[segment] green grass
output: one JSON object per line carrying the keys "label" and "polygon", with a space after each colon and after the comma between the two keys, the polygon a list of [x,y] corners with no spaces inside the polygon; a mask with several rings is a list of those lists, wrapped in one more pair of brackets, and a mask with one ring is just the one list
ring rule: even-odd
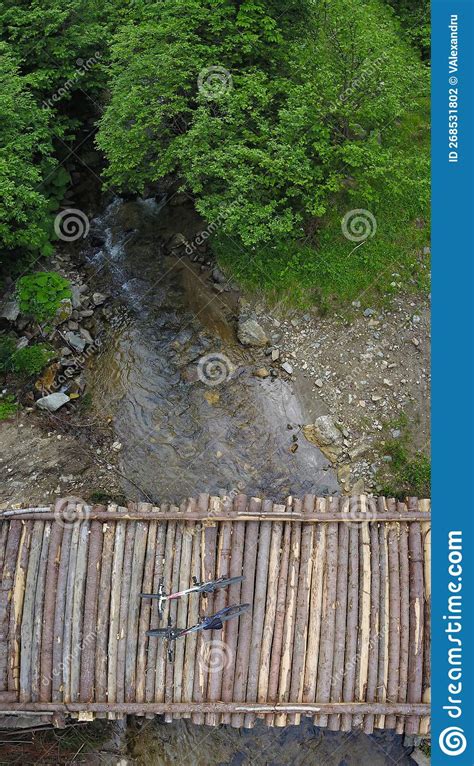
{"label": "green grass", "polygon": [[19,407],[13,396],[9,395],[4,398],[0,400],[0,421],[6,420],[13,416],[18,411]]}
{"label": "green grass", "polygon": [[[431,466],[429,458],[423,453],[415,452],[412,446],[412,440],[409,429],[408,417],[402,415],[397,420],[389,424],[390,428],[397,428],[402,432],[398,439],[391,438],[386,440],[383,447],[384,454],[391,457],[391,462],[387,463],[385,468],[380,472],[379,479],[381,486],[381,494],[390,497],[395,497],[402,499],[407,496],[415,496],[421,498],[427,498],[431,496]],[[390,472],[390,477],[386,478]]]}
{"label": "green grass", "polygon": [[[378,199],[370,200],[363,195],[363,183],[358,184],[358,171],[351,171],[356,187],[336,196],[332,208],[320,222],[311,244],[295,241],[281,242],[250,250],[220,233],[214,238],[212,245],[219,264],[227,274],[251,292],[263,293],[269,300],[303,308],[315,305],[325,309],[352,301],[363,293],[365,301],[375,304],[383,302],[387,294],[404,292],[419,293],[429,290],[429,258],[423,255],[423,248],[429,244],[428,172],[429,162],[429,104],[427,99],[421,99],[418,112],[405,115],[384,131],[382,149],[389,152],[398,172],[383,173],[373,182],[378,191]],[[341,227],[341,220],[348,211],[358,208],[368,210],[376,217],[377,231],[362,244],[345,239]]]}

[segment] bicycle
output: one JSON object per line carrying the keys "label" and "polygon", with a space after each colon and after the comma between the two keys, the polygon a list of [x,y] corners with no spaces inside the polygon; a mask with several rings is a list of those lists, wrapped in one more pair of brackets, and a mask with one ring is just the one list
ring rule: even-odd
{"label": "bicycle", "polygon": [[[219,630],[223,628],[223,623],[228,620],[241,615],[249,610],[250,604],[230,605],[211,616],[203,616],[197,624],[188,628],[171,627],[171,617],[168,615],[168,627],[147,630],[146,635],[150,637],[161,637],[170,643],[197,631],[202,630]],[[170,662],[173,661],[173,652],[170,646],[168,648],[168,658]]]}
{"label": "bicycle", "polygon": [[204,597],[218,589],[241,582],[245,576],[227,577],[223,576],[215,580],[206,582],[198,582],[196,577],[192,577],[194,585],[188,589],[170,594],[166,594],[164,590],[164,580],[160,581],[157,594],[153,594],[141,593],[139,597],[143,598],[158,599],[158,613],[161,618],[164,611],[163,606],[164,602],[180,598],[191,593],[201,593]]}

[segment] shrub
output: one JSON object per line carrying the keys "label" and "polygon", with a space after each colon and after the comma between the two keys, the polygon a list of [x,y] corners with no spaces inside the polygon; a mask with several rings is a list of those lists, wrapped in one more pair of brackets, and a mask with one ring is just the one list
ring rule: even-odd
{"label": "shrub", "polygon": [[28,346],[14,352],[11,359],[11,369],[15,372],[22,376],[31,376],[39,374],[48,363],[54,358],[55,354],[54,350],[49,346],[45,344],[36,344],[38,345]]}
{"label": "shrub", "polygon": [[16,345],[14,339],[8,336],[0,336],[0,372],[6,372],[11,369],[11,365],[12,357],[15,351]]}
{"label": "shrub", "polygon": [[53,318],[63,299],[71,297],[70,283],[60,275],[54,272],[38,272],[20,278],[17,283],[17,293],[21,312],[31,316],[41,323]]}

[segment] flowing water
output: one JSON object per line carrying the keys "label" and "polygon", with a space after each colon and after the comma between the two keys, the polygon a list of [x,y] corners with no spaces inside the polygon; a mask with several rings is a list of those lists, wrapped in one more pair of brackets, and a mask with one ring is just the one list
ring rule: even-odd
{"label": "flowing water", "polygon": [[[182,211],[159,205],[153,200],[128,202],[114,201],[94,223],[95,234],[105,243],[90,259],[105,280],[107,292],[123,304],[127,311],[118,310],[103,351],[91,365],[91,388],[96,405],[113,416],[118,441],[122,443],[120,471],[131,480],[124,483],[124,494],[133,498],[139,486],[142,498],[179,502],[182,498],[203,491],[228,494],[237,491],[283,498],[289,494],[326,494],[338,491],[335,473],[322,453],[302,437],[301,428],[310,418],[289,383],[281,379],[255,378],[256,358],[262,366],[262,356],[242,348],[235,338],[235,306],[230,295],[215,293],[200,266],[165,255],[163,244],[172,231],[183,231]],[[155,718],[129,733],[131,751],[138,764],[213,766],[269,765],[275,766],[320,764],[326,766],[413,764],[402,745],[401,738],[384,731],[370,738],[360,732],[347,734],[319,729],[306,719],[300,726],[268,730],[260,721],[253,730],[198,727],[185,720],[166,725]],[[219,353],[217,378],[206,376],[206,358]]]}
{"label": "flowing water", "polygon": [[[167,210],[151,200],[132,202],[115,201],[95,222],[95,231],[106,241],[93,262],[107,272],[110,294],[121,299],[128,308],[127,318],[114,329],[103,353],[93,366],[93,395],[105,412],[112,412],[118,440],[122,443],[121,471],[154,500],[176,501],[199,492],[226,493],[242,491],[253,494],[264,492],[276,498],[305,493],[328,494],[337,491],[337,480],[329,462],[316,447],[305,441],[300,428],[309,420],[291,386],[280,378],[257,379],[253,355],[235,340],[235,310],[228,294],[217,294],[196,264],[165,255],[160,243],[169,225]],[[260,366],[266,361],[260,350]],[[128,497],[133,488],[126,486]]]}

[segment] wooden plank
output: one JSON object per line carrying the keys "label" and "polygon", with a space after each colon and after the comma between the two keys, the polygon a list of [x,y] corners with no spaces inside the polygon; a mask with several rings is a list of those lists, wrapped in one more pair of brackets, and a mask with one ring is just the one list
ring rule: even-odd
{"label": "wooden plank", "polygon": [[42,521],[34,522],[32,534],[29,541],[30,547],[25,587],[25,592],[22,617],[21,630],[20,671],[19,679],[20,685],[20,702],[32,702],[32,690],[31,686],[32,676],[32,669],[31,665],[34,624],[34,618],[36,586],[42,544],[44,525]]}
{"label": "wooden plank", "polygon": [[[268,581],[264,624],[260,657],[260,668],[259,673],[257,702],[261,704],[267,701],[268,696],[272,650],[277,613],[277,605],[283,529],[283,522],[272,522],[272,530],[270,546]],[[289,545],[289,534],[288,536],[288,547]]]}
{"label": "wooden plank", "polygon": [[[390,646],[389,645],[389,587],[388,564],[388,529],[387,524],[381,524],[379,528],[379,565],[381,585],[380,592],[380,625],[381,637],[379,645],[379,656],[377,690],[377,701],[381,703],[385,702],[387,698],[388,667]],[[378,508],[378,512],[382,514],[387,511],[386,499],[380,498],[377,500]],[[375,720],[374,723],[377,728],[384,728],[385,724],[385,715],[378,715]]]}
{"label": "wooden plank", "polygon": [[20,669],[20,650],[22,617],[30,546],[33,527],[33,522],[21,522],[22,526],[12,592],[12,607],[10,611],[9,640],[8,688],[18,693],[19,689]]}
{"label": "wooden plank", "polygon": [[[176,533],[173,551],[171,592],[177,592],[179,589],[179,585],[181,561],[181,554],[184,531],[184,522],[177,522],[176,527]],[[165,702],[174,702],[174,685],[175,663],[167,659],[166,663],[165,678]],[[169,602],[169,613],[171,617],[171,622],[172,626],[185,627],[177,624],[178,604],[177,600],[173,600]],[[182,638],[181,643],[178,650],[176,644],[172,647],[175,657],[177,651],[181,651],[185,646]],[[165,713],[165,721],[169,723],[173,718],[172,714]]]}
{"label": "wooden plank", "polygon": [[96,648],[95,665],[95,682],[94,699],[98,702],[107,700],[108,647],[109,635],[110,602],[112,586],[111,580],[112,576],[113,559],[116,524],[112,522],[102,524],[103,542],[98,591]]}
{"label": "wooden plank", "polygon": [[[303,694],[303,702],[313,702],[316,698],[317,672],[319,658],[324,577],[326,554],[326,540],[327,524],[316,524],[314,536],[313,564],[308,631],[307,653]],[[326,500],[317,498],[315,505],[315,512],[319,515],[325,515],[327,508]]]}
{"label": "wooden plank", "polygon": [[[246,702],[256,702],[257,699],[261,649],[265,615],[268,576],[269,556],[272,527],[272,521],[260,523],[253,603],[253,614],[251,625],[250,654],[246,698]],[[244,718],[244,728],[250,728],[254,725],[255,717],[252,713]],[[269,500],[264,500],[262,509],[264,513],[271,510],[273,503]]]}
{"label": "wooden plank", "polygon": [[[159,639],[154,638],[150,638],[150,643],[153,641],[156,645],[155,678],[155,701],[165,701],[166,675],[166,666],[167,662],[166,658],[167,648],[164,642]],[[163,572],[163,577],[164,589],[166,593],[171,593],[172,589],[173,561],[177,524],[171,521],[167,525],[166,539],[164,552],[165,562]],[[170,602],[166,601],[164,605],[162,622],[160,623],[167,626]]]}
{"label": "wooden plank", "polygon": [[63,533],[63,524],[53,523],[52,525],[46,574],[44,609],[44,624],[41,651],[41,683],[39,693],[39,702],[52,700],[53,680],[53,670],[57,673],[57,666],[53,665],[53,658],[55,630],[56,599]]}
{"label": "wooden plank", "polygon": [[[359,527],[351,523],[349,530],[349,561],[347,607],[346,639],[344,669],[343,690],[343,702],[349,702],[354,700],[355,692],[355,682],[358,641],[359,605]],[[342,731],[350,731],[352,727],[352,717],[349,713],[341,716],[340,725]]]}
{"label": "wooden plank", "polygon": [[[229,665],[233,668],[234,658],[230,654],[227,642],[227,632],[230,621],[224,623],[223,631],[212,631],[213,650],[208,663],[210,665],[208,691],[207,697],[209,701],[217,701],[221,699],[223,674],[225,668]],[[220,523],[217,553],[217,566],[216,571],[217,577],[228,577],[230,572],[231,544],[232,525],[228,522]],[[224,609],[228,604],[228,588],[216,591],[214,602],[214,613]],[[215,726],[220,723],[219,718],[216,714],[212,713],[206,715],[206,724]],[[223,500],[222,504],[226,505]]]}
{"label": "wooden plank", "polygon": [[[400,647],[400,602],[401,598],[399,574],[400,570],[399,541],[398,526],[394,523],[390,523],[387,527],[389,593],[389,656],[387,686],[387,701],[392,702],[398,701],[399,693]],[[396,716],[387,716],[385,720],[385,729],[392,729],[396,728]],[[387,500],[388,513],[393,512],[395,504],[395,500]]]}
{"label": "wooden plank", "polygon": [[[197,634],[193,633],[185,637],[185,649],[183,669],[183,680],[181,698],[182,702],[191,702],[193,699],[194,671],[196,659]],[[199,581],[201,574],[200,530],[198,525],[193,522],[185,526],[185,534],[189,535],[191,543],[191,560],[189,577],[191,583],[194,577]],[[188,610],[187,614],[188,624],[193,625],[197,623],[199,619],[199,614],[200,602],[198,596],[190,599],[187,606]],[[196,509],[196,500],[190,497],[187,502],[187,510],[190,515]]]}
{"label": "wooden plank", "polygon": [[99,521],[91,521],[89,539],[83,617],[83,626],[81,642],[81,672],[79,690],[81,701],[90,702],[94,701],[96,652],[98,595],[99,591],[100,569],[100,563],[102,555],[103,541],[103,524]]}
{"label": "wooden plank", "polygon": [[[142,587],[148,531],[148,524],[141,521],[136,524],[129,597],[125,663],[125,701],[136,701],[137,675],[137,661],[139,649],[139,632],[138,634],[140,608],[141,604],[140,593],[144,591]],[[145,505],[140,503],[139,507]],[[140,640],[145,639],[140,636]]]}
{"label": "wooden plank", "polygon": [[[366,701],[371,703],[375,702],[377,692],[378,670],[379,647],[380,637],[380,588],[386,585],[380,581],[380,572],[378,564],[380,555],[379,550],[379,536],[378,525],[375,521],[370,524],[371,555],[373,564],[371,571],[371,601],[370,624],[370,638],[368,671]],[[365,716],[364,725],[364,731],[367,735],[373,733],[374,725],[374,716],[370,714]],[[368,502],[370,514],[373,519],[376,508],[376,502],[374,498],[369,498]]]}
{"label": "wooden plank", "polygon": [[79,702],[80,683],[82,668],[82,650],[83,628],[84,601],[86,585],[88,552],[90,525],[89,521],[83,521],[80,526],[74,583],[71,646],[71,651],[69,659],[70,665],[71,702]]}
{"label": "wooden plank", "polygon": [[36,586],[34,619],[31,657],[32,671],[32,678],[31,682],[32,690],[32,702],[39,701],[39,697],[41,684],[41,651],[43,619],[43,609],[45,593],[45,586],[51,528],[51,522],[45,522],[43,529],[43,537]]}
{"label": "wooden plank", "polygon": [[[335,628],[335,635],[333,669],[330,701],[335,702],[342,702],[344,673],[348,590],[349,542],[349,528],[350,520],[347,524],[339,527],[338,549]],[[328,728],[333,731],[339,730],[341,725],[340,716],[331,715],[328,720]],[[342,511],[349,514],[350,510],[350,501],[347,497],[340,500]]]}
{"label": "wooden plank", "polygon": [[[424,557],[421,530],[421,525],[417,520],[409,524],[409,567],[410,589],[409,608],[410,630],[410,648],[408,672],[407,701],[417,703],[422,701],[423,668],[424,594]],[[409,716],[405,724],[405,732],[409,735],[418,733],[420,721],[418,716]],[[418,503],[416,498],[408,498],[408,509],[416,512]]]}
{"label": "wooden plank", "polygon": [[126,532],[127,522],[118,522],[115,527],[115,536],[112,569],[109,620],[108,660],[107,679],[107,698],[110,703],[114,703],[118,702],[117,695],[117,676],[118,646],[120,639],[120,608],[122,581],[123,560],[124,556]]}
{"label": "wooden plank", "polygon": [[8,679],[9,633],[11,598],[19,545],[22,529],[22,522],[14,520],[7,524],[2,524],[4,536],[2,548],[2,566],[0,570],[0,690],[8,690]]}
{"label": "wooden plank", "polygon": [[67,568],[67,577],[64,620],[63,619],[64,629],[62,648],[62,657],[61,661],[62,669],[62,687],[63,701],[67,703],[71,701],[71,662],[72,640],[73,614],[73,602],[76,566],[80,529],[80,524],[73,523],[72,528],[72,532],[69,551],[69,558]]}
{"label": "wooden plank", "polygon": [[[234,663],[237,653],[239,620],[232,620],[227,623],[225,636],[229,654],[232,659],[224,668],[222,682],[222,701],[227,702],[232,702],[234,679]],[[245,530],[246,526],[244,522],[237,522],[232,525],[230,577],[237,577],[242,575],[243,556],[245,541]],[[228,604],[234,604],[242,603],[241,594],[241,583],[230,585],[228,596]],[[245,510],[247,503],[247,496],[239,493],[232,502],[236,512]],[[231,724],[230,712],[222,716],[222,723]]]}
{"label": "wooden plank", "polygon": [[[399,532],[400,560],[400,592],[405,595],[400,604],[400,659],[399,682],[399,700],[406,703],[407,697],[409,647],[409,563],[408,540],[408,524],[405,522],[401,522]],[[398,734],[404,734],[405,724],[404,718],[397,718],[396,730]]]}
{"label": "wooden plank", "polygon": [[[431,526],[430,522],[421,522],[421,528],[423,543],[424,569],[424,635],[423,658],[423,686],[422,701],[429,704],[431,701]],[[428,736],[430,729],[430,718],[427,716],[421,719],[419,733],[423,736]],[[430,500],[420,500],[418,505],[421,512],[429,513],[430,504]]]}
{"label": "wooden plank", "polygon": [[117,685],[116,690],[117,698],[117,702],[125,702],[125,669],[127,642],[128,614],[132,568],[136,528],[136,524],[128,522],[125,534],[125,541],[122,571],[122,583],[120,595],[120,620],[118,633],[119,637],[117,649]]}
{"label": "wooden plank", "polygon": [[[359,530],[360,550],[360,583],[361,587],[359,598],[359,624],[358,649],[356,667],[356,692],[355,701],[363,702],[366,698],[370,636],[370,611],[371,599],[370,595],[371,581],[371,566],[370,533],[368,522],[361,525]],[[363,514],[368,514],[367,496],[362,495],[357,498],[357,504]],[[358,729],[363,726],[363,718],[355,716],[352,722],[353,728]]]}
{"label": "wooden plank", "polygon": [[[239,629],[234,678],[233,699],[237,701],[245,701],[246,695],[250,654],[251,632],[250,628],[253,617],[253,606],[243,617],[239,618]],[[243,571],[245,578],[241,586],[241,602],[253,605],[253,602],[259,526],[258,522],[247,522],[245,536],[245,545],[243,563]],[[242,728],[245,719],[244,715],[236,714],[231,717],[231,726]],[[252,497],[249,501],[249,510],[254,511],[260,508],[262,500]]]}
{"label": "wooden plank", "polygon": [[[136,691],[136,698],[137,702],[144,702],[146,698],[147,668],[147,654],[146,649],[148,641],[146,637],[146,632],[150,627],[152,607],[152,600],[140,598],[140,610],[138,634],[137,672]],[[148,523],[148,531],[142,588],[143,593],[153,593],[153,578],[154,574],[156,553],[157,531],[158,526],[156,521],[152,521]]]}

